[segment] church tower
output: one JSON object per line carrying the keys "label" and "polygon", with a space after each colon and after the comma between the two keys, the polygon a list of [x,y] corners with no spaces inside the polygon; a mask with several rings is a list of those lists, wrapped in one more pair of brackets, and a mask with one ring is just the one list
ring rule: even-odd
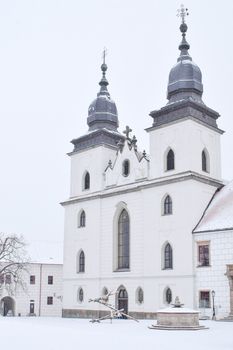
{"label": "church tower", "polygon": [[[163,177],[180,174],[187,175],[188,173],[201,178],[206,181],[221,181],[220,135],[224,132],[218,128],[217,123],[219,116],[217,112],[206,106],[202,99],[203,89],[201,69],[194,63],[188,51],[190,47],[186,39],[187,25],[185,21],[186,10],[182,7],[180,11],[180,15],[182,22],[180,26],[180,30],[182,34],[182,40],[179,46],[180,54],[175,65],[170,71],[167,90],[168,104],[159,110],[153,111],[149,114],[153,119],[153,123],[152,127],[147,129],[150,136],[151,172],[150,174],[151,178]],[[173,161],[169,160],[173,157]]]}

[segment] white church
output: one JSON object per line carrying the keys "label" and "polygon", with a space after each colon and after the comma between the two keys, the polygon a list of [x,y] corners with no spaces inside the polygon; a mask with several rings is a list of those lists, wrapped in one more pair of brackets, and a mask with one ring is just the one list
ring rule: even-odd
{"label": "white church", "polygon": [[170,72],[167,89],[167,104],[160,109],[151,111],[147,131],[150,141],[149,154],[138,149],[136,136],[132,136],[132,130],[127,126],[123,133],[118,130],[119,124],[117,108],[108,91],[108,81],[106,77],[107,66],[105,60],[101,66],[102,76],[97,97],[90,105],[87,118],[88,130],[86,134],[73,140],[73,151],[69,153],[71,161],[71,176],[70,197],[62,203],[65,210],[64,257],[63,274],[63,317],[97,317],[105,312],[100,305],[87,302],[90,298],[97,297],[110,291],[118,291],[112,302],[118,307],[139,318],[155,317],[157,310],[174,302],[176,295],[188,307],[199,309],[202,315],[219,318],[233,316],[233,183],[224,186],[221,175],[221,162],[220,139],[223,131],[218,128],[219,113],[206,106],[202,98],[203,90],[201,70],[193,61],[188,51],[190,47],[186,39],[187,26],[183,16],[180,28],[182,40],[179,46],[180,53],[177,62]]}

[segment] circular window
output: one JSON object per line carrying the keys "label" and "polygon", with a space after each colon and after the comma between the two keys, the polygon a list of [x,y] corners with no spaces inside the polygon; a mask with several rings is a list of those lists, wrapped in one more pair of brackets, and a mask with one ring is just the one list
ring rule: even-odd
{"label": "circular window", "polygon": [[81,304],[83,302],[84,298],[84,293],[82,288],[81,287],[78,291],[78,300]]}
{"label": "circular window", "polygon": [[123,176],[127,177],[129,175],[130,169],[130,165],[129,160],[124,160],[123,164],[123,168],[122,170]]}

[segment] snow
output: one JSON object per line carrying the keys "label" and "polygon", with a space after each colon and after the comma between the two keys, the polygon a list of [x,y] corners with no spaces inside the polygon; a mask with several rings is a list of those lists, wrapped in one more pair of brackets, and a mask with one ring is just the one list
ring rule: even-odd
{"label": "snow", "polygon": [[198,311],[193,309],[181,307],[170,307],[162,309],[161,309],[156,312],[161,313],[195,313],[195,314],[200,312]]}
{"label": "snow", "polygon": [[204,214],[202,219],[194,231],[194,232],[198,232],[218,230],[233,229],[233,181],[231,181],[218,192],[215,195],[209,206]]}
{"label": "snow", "polygon": [[125,349],[140,350],[145,349],[150,350],[197,350],[233,350],[233,339],[232,335],[233,323],[225,322],[206,321],[201,323],[206,325],[210,329],[197,331],[173,331],[151,330],[147,327],[156,322],[148,320],[137,323],[133,321],[125,320],[113,320],[112,324],[108,321],[98,324],[93,324],[85,319],[40,318],[14,318],[0,317],[1,343],[1,349],[13,350],[62,350],[66,349],[73,350],[79,349],[86,350],[92,349],[99,350],[107,349],[114,350]]}

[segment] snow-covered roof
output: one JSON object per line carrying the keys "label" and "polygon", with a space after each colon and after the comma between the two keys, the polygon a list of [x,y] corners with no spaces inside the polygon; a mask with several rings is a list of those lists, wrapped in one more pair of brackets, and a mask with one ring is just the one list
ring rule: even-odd
{"label": "snow-covered roof", "polygon": [[232,181],[226,185],[216,192],[212,200],[205,211],[202,218],[193,232],[201,232],[222,230],[229,229],[233,229],[233,181]]}
{"label": "snow-covered roof", "polygon": [[54,241],[40,240],[29,241],[25,239],[27,246],[26,244],[26,249],[28,253],[30,260],[31,263],[54,264],[63,264],[63,243]]}

